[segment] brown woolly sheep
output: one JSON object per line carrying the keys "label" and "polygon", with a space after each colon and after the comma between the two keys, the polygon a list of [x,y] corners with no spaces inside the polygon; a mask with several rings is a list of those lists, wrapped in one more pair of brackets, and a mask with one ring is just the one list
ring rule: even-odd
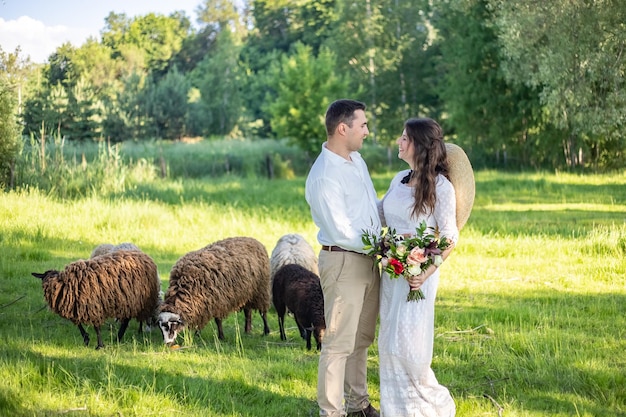
{"label": "brown woolly sheep", "polygon": [[286,340],[284,325],[284,319],[287,309],[293,313],[302,338],[306,341],[306,348],[311,351],[311,334],[312,332],[317,343],[317,350],[321,349],[324,334],[326,327],[324,315],[324,300],[319,276],[298,264],[289,264],[282,267],[277,271],[274,277],[272,296],[274,306],[277,312],[281,339]]}
{"label": "brown woolly sheep", "polygon": [[[134,244],[129,242],[126,242],[115,245],[108,243],[101,244],[95,247],[91,253],[90,258],[92,258],[106,254],[116,251],[120,251],[124,250],[129,251],[142,251]],[[158,307],[154,312],[153,316],[145,322],[145,331],[152,331],[152,326],[156,325],[158,318]],[[164,295],[163,291],[159,290],[159,303],[161,303]],[[160,290],[161,284],[160,278],[157,274],[156,279]]]}
{"label": "brown woolly sheep", "polygon": [[289,264],[299,264],[319,276],[318,267],[318,259],[311,245],[299,234],[286,234],[279,238],[270,256],[270,282],[273,282],[273,277],[280,267]]}
{"label": "brown woolly sheep", "polygon": [[211,244],[201,249],[187,253],[178,260],[171,270],[169,284],[160,312],[158,323],[162,330],[165,344],[171,345],[175,341],[179,331],[187,326],[200,332],[212,317],[217,325],[219,339],[224,340],[222,321],[229,313],[243,309],[245,314],[245,333],[251,332],[251,312],[254,308],[259,311],[264,323],[264,335],[269,333],[266,315],[270,305],[269,284],[269,257],[266,249],[259,241],[248,237],[231,237]]}
{"label": "brown woolly sheep", "polygon": [[139,331],[141,332],[141,323],[150,319],[158,307],[159,297],[158,273],[156,264],[149,256],[139,251],[119,251],[99,256],[93,259],[76,261],[69,264],[61,271],[49,270],[42,274],[32,273],[34,277],[41,278],[44,297],[52,311],[76,324],[81,332],[85,346],[89,345],[89,336],[82,324],[94,325],[98,342],[96,349],[103,347],[100,328],[109,317],[119,319],[121,324],[116,338],[121,341],[131,319],[135,318],[140,321]]}

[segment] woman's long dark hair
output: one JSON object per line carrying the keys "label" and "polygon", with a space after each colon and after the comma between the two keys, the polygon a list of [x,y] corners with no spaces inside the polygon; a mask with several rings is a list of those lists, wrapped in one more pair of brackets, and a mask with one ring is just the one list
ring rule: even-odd
{"label": "woman's long dark hair", "polygon": [[434,210],[436,199],[436,188],[437,176],[441,174],[448,178],[448,171],[447,154],[442,130],[439,124],[430,118],[411,118],[404,123],[407,136],[412,142],[414,147],[413,171],[411,177],[417,181],[414,190],[414,205],[411,216],[417,218],[420,213],[431,214]]}

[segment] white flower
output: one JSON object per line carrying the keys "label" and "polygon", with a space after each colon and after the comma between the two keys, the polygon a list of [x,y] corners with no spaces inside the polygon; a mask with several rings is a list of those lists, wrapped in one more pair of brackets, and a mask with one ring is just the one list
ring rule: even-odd
{"label": "white flower", "polygon": [[410,265],[407,270],[410,275],[413,276],[421,274],[422,271],[420,266],[418,265]]}
{"label": "white flower", "polygon": [[441,255],[435,255],[433,260],[433,264],[437,267],[438,267],[443,263],[443,259]]}

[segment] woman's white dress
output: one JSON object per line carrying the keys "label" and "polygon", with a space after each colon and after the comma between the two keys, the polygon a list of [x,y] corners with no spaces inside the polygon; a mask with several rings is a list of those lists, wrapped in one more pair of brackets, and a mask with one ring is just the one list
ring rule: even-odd
{"label": "woman's white dress", "polygon": [[[408,282],[404,279],[392,279],[385,273],[381,278],[380,323],[378,342],[380,366],[380,395],[381,417],[447,417],[455,415],[455,404],[447,388],[439,384],[431,368],[434,338],[434,307],[439,278],[439,270],[427,279],[421,287],[426,299],[408,303],[406,299],[409,289]],[[415,233],[415,229],[422,220],[426,220],[429,227],[438,227],[441,236],[445,236],[455,242],[459,241],[456,223],[456,200],[453,186],[446,178],[440,175],[437,181],[437,202],[433,213],[415,220],[410,216],[414,199],[412,187],[400,183],[409,170],[399,173],[392,181],[390,187],[382,201],[384,216],[387,226],[393,228],[399,233]]]}

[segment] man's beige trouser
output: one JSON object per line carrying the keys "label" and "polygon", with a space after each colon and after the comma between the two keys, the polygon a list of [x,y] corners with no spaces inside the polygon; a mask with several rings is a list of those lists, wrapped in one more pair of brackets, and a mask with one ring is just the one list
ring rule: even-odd
{"label": "man's beige trouser", "polygon": [[330,252],[322,250],[319,256],[319,269],[324,298],[326,327],[319,359],[317,397],[321,416],[343,416],[347,412],[357,411],[367,407],[369,400],[367,385],[367,350],[374,340],[379,307],[379,297],[380,275],[371,257],[350,252]]}

